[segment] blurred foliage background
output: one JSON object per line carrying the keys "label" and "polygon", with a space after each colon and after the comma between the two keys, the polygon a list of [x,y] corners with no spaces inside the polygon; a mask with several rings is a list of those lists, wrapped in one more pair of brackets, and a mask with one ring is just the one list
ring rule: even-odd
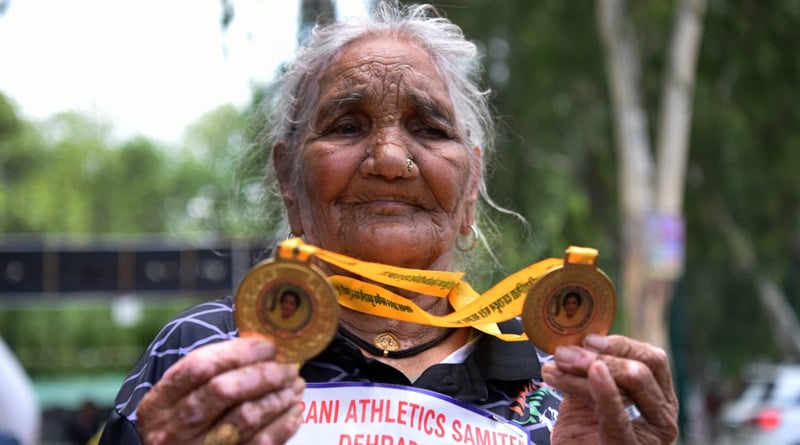
{"label": "blurred foliage background", "polygon": [[[724,380],[736,376],[743,366],[756,361],[784,361],[769,328],[771,321],[760,306],[752,277],[741,272],[720,229],[721,220],[733,221],[752,244],[759,269],[778,284],[796,313],[800,307],[800,104],[796,83],[800,75],[800,1],[709,0],[696,82],[685,205],[687,242],[685,272],[677,286],[671,310],[673,356],[680,357],[682,371],[690,381]],[[512,218],[496,216],[503,238],[498,254],[509,271],[547,256],[562,256],[566,245],[592,245],[601,251],[601,266],[613,277],[618,273],[620,240],[615,155],[607,83],[592,0],[463,0],[440,5],[443,11],[480,45],[500,126],[496,158],[492,160],[490,192],[499,203],[523,214],[532,225],[529,233]],[[7,236],[56,234],[78,237],[165,234],[183,238],[252,236],[254,227],[241,213],[259,203],[235,192],[237,158],[253,135],[249,119],[254,109],[223,106],[207,114],[187,130],[183,145],[175,147],[142,137],[117,141],[109,136],[114,123],[69,111],[38,122],[20,117],[13,99],[0,92],[0,232]],[[148,302],[142,322],[125,328],[114,324],[108,302],[68,298],[0,299],[0,332],[34,376],[97,370],[125,372],[158,329],[169,317],[198,299],[193,295],[180,295]],[[673,2],[629,2],[642,53],[642,89],[648,109],[654,116],[659,106],[662,71],[673,12]],[[254,104],[261,92],[254,90]]]}

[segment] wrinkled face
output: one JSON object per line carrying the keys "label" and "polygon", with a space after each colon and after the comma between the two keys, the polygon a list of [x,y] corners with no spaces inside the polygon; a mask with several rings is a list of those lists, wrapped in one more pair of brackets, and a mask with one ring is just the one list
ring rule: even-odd
{"label": "wrinkled face", "polygon": [[[446,269],[458,234],[468,234],[478,193],[479,149],[465,146],[463,137],[458,132],[447,88],[426,51],[407,41],[388,38],[369,38],[350,44],[340,53],[321,77],[319,103],[310,128],[302,139],[299,170],[293,170],[286,160],[284,144],[276,144],[274,156],[293,233],[304,236],[308,243],[366,260],[408,267]],[[299,175],[299,186],[292,188],[292,175]]]}

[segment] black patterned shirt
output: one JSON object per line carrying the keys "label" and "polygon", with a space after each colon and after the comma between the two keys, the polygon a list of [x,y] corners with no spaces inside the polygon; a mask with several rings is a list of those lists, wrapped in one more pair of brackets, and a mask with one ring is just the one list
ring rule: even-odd
{"label": "black patterned shirt", "polygon": [[[377,360],[364,356],[358,348],[341,335],[337,335],[328,347],[315,358],[305,363],[300,372],[306,382],[363,382],[393,384],[425,389],[449,396],[469,405],[494,413],[528,431],[531,444],[549,444],[550,432],[557,418],[561,396],[541,382],[540,362],[552,359],[542,355],[528,342],[505,342],[487,335],[479,338],[473,352],[460,363],[443,363],[430,366],[413,383],[400,371]],[[170,366],[196,348],[212,343],[234,338],[239,335],[233,319],[233,301],[231,297],[196,305],[180,314],[164,326],[145,351],[123,383],[100,441],[101,444],[137,444],[142,443],[135,428],[137,404]],[[502,332],[520,333],[520,324],[513,320],[500,325]]]}

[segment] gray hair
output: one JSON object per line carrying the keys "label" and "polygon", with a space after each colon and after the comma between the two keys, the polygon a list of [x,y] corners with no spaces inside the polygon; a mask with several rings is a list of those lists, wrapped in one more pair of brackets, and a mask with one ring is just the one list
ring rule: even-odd
{"label": "gray hair", "polygon": [[[377,6],[369,17],[343,19],[327,25],[318,25],[313,28],[304,44],[298,50],[295,59],[287,65],[270,88],[259,109],[265,119],[263,131],[258,137],[256,147],[261,154],[259,158],[267,163],[267,191],[277,199],[280,195],[273,172],[271,150],[275,143],[284,141],[292,166],[298,168],[302,137],[309,128],[319,100],[319,77],[342,50],[354,42],[371,37],[397,37],[417,43],[428,52],[449,89],[449,97],[454,109],[455,121],[466,151],[473,157],[473,146],[481,149],[481,167],[479,187],[481,197],[489,206],[505,213],[514,213],[501,208],[492,201],[486,190],[486,162],[493,155],[495,130],[489,103],[488,91],[481,88],[482,67],[476,45],[467,39],[460,28],[444,17],[431,5],[401,5],[394,1],[384,1]],[[487,251],[491,254],[485,233],[487,228],[493,232],[494,226],[476,208],[476,214],[484,230],[479,230],[478,235]],[[271,210],[281,212],[277,219],[288,234],[284,205],[273,205]],[[456,255],[457,266],[468,268],[475,260],[474,256]]]}

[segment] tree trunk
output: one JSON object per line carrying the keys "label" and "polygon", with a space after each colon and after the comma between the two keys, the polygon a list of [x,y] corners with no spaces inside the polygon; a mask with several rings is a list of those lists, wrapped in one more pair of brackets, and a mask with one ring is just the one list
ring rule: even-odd
{"label": "tree trunk", "polygon": [[625,2],[621,0],[597,0],[597,17],[601,37],[606,49],[608,77],[610,87],[619,166],[618,189],[621,198],[622,272],[621,294],[623,298],[627,334],[639,338],[643,330],[642,301],[644,284],[642,267],[644,256],[644,226],[645,216],[652,203],[652,185],[650,181],[653,169],[647,129],[647,119],[639,93],[639,79],[640,67],[638,50],[635,45],[633,29],[625,19]]}
{"label": "tree trunk", "polygon": [[667,317],[669,305],[674,293],[674,283],[683,272],[685,236],[682,211],[689,145],[690,125],[692,113],[692,101],[696,68],[702,33],[702,18],[705,12],[706,0],[682,0],[678,3],[671,39],[662,94],[661,112],[658,129],[657,150],[657,172],[655,194],[655,210],[654,215],[659,223],[655,233],[650,232],[648,257],[652,260],[649,268],[652,292],[648,299],[650,304],[645,309],[650,316],[643,335],[644,339],[669,350]]}
{"label": "tree trunk", "polygon": [[702,19],[705,9],[705,0],[682,0],[678,5],[670,48],[665,81],[662,92],[662,105],[660,118],[658,144],[658,173],[656,186],[656,206],[658,211],[670,215],[681,216],[682,210],[692,110],[692,101],[697,60],[702,32]]}
{"label": "tree trunk", "polygon": [[[597,18],[601,39],[605,47],[619,163],[618,187],[621,199],[622,235],[622,294],[627,334],[668,349],[666,314],[673,291],[673,284],[682,272],[683,251],[682,204],[687,158],[694,76],[705,8],[705,0],[680,0],[675,17],[663,90],[657,151],[658,163],[653,160],[646,115],[639,90],[640,60],[633,29],[626,17],[625,0],[597,0]],[[653,178],[654,166],[658,174]]]}

